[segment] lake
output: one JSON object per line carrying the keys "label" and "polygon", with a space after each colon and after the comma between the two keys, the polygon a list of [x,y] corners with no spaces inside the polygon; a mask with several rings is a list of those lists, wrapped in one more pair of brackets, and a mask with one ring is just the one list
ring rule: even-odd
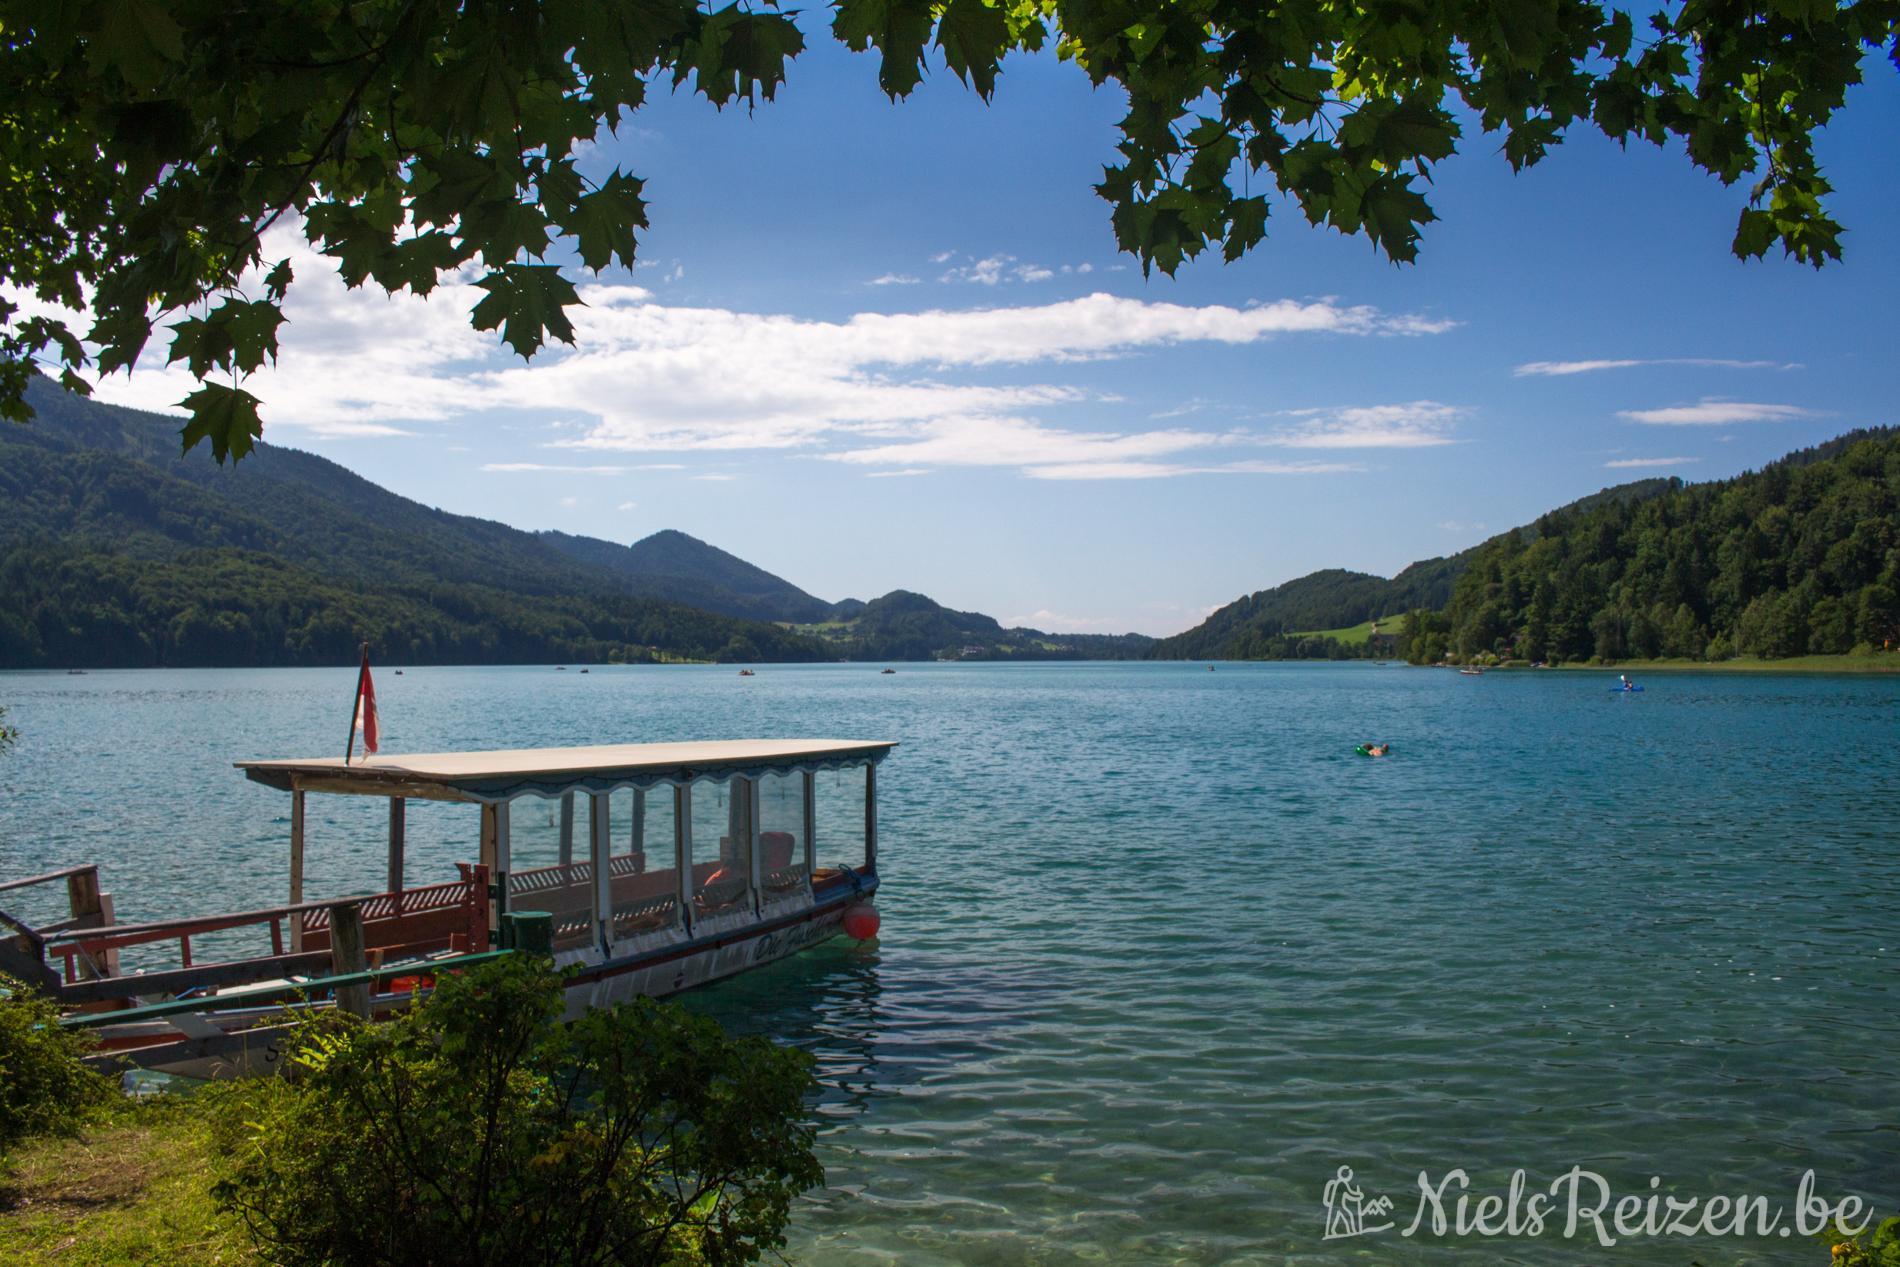
{"label": "lake", "polygon": [[[882,940],[867,948],[839,942],[686,998],[729,1024],[801,1045],[818,1057],[825,1189],[800,1208],[790,1252],[808,1264],[1284,1263],[1440,1262],[1477,1249],[1493,1262],[1826,1263],[1805,1236],[1637,1237],[1605,1252],[1586,1229],[1496,1240],[1407,1229],[1420,1205],[1418,1175],[1467,1171],[1471,1196],[1505,1193],[1516,1168],[1535,1192],[1580,1165],[1622,1194],[1760,1195],[1791,1209],[1804,1170],[1829,1200],[1856,1193],[1890,1215],[1900,1203],[1900,976],[1899,678],[1657,673],[1638,696],[1610,693],[1611,674],[1568,672],[1462,675],[1351,662],[1343,665],[945,665],[764,667],[751,679],[712,667],[378,669],[385,752],[745,736],[893,738],[903,744],[879,772]],[[228,763],[246,757],[341,755],[354,669],[0,674],[0,701],[24,735],[0,766],[0,879],[97,859],[123,920],[284,901],[289,798],[245,781]],[[307,890],[315,898],[381,887],[383,803],[312,797]],[[471,809],[410,803],[410,882],[446,877],[475,850]],[[1326,1185],[1345,1164],[1366,1201],[1389,1196],[1396,1228],[1327,1241]],[[553,849],[554,824],[519,815],[516,863]],[[1394,743],[1387,760],[1353,755],[1366,738]]]}

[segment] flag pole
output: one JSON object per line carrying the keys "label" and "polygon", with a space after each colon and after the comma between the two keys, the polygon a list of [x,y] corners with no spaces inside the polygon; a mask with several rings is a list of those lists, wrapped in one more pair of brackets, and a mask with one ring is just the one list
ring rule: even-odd
{"label": "flag pole", "polygon": [[345,763],[349,764],[352,756],[362,702],[363,682],[368,666],[368,642],[361,643],[361,663],[353,703],[352,715],[346,748]]}

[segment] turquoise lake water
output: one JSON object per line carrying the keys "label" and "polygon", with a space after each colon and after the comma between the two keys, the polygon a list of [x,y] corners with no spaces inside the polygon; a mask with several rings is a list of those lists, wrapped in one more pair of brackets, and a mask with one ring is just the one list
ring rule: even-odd
{"label": "turquoise lake water", "polygon": [[[1401,1236],[1418,1206],[1417,1174],[1465,1169],[1475,1195],[1503,1192],[1520,1166],[1534,1190],[1580,1165],[1623,1193],[1756,1194],[1790,1207],[1804,1170],[1829,1199],[1857,1193],[1886,1214],[1900,1209],[1900,777],[1900,679],[1656,674],[1642,695],[1611,694],[1600,673],[1453,674],[1360,665],[926,665],[766,668],[750,679],[716,668],[379,669],[385,751],[747,736],[841,735],[902,741],[880,773],[883,938],[869,948],[837,943],[687,998],[691,1006],[812,1050],[823,1081],[821,1155],[830,1183],[800,1208],[790,1253],[811,1264],[1301,1263],[1440,1262],[1459,1254],[1506,1262],[1825,1263],[1804,1237],[1637,1237],[1608,1252],[1579,1237]],[[341,753],[354,670],[0,673],[0,699],[24,738],[0,764],[0,879],[97,859],[122,920],[283,901],[288,801],[233,772],[232,759]],[[381,887],[381,803],[312,798],[308,891],[314,898]],[[411,803],[411,883],[444,877],[475,849],[472,810]],[[1341,1164],[1394,1204],[1394,1230],[1326,1241],[1323,1189]],[[554,840],[550,823],[516,821],[517,863]],[[1351,753],[1369,737],[1396,745],[1382,762]]]}

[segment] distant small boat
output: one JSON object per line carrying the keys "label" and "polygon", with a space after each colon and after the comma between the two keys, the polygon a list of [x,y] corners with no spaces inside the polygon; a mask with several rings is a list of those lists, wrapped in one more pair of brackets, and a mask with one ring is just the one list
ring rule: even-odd
{"label": "distant small boat", "polygon": [[404,674],[404,671],[398,668],[393,671],[395,676],[400,676]]}
{"label": "distant small boat", "polygon": [[585,667],[579,670],[580,673],[585,674],[589,673],[589,669]]}
{"label": "distant small boat", "polygon": [[557,671],[566,671],[566,666],[562,665],[563,666],[556,666]]}
{"label": "distant small boat", "polygon": [[743,668],[739,672],[738,676],[755,676],[754,670]]}
{"label": "distant small boat", "polygon": [[896,671],[892,668],[886,667],[881,670],[881,674],[894,674]]}
{"label": "distant small boat", "polygon": [[1211,664],[1207,666],[1207,671],[1211,672],[1215,672],[1215,666]]}
{"label": "distant small boat", "polygon": [[78,669],[67,669],[67,675],[72,676],[77,676],[86,675],[86,671]]}
{"label": "distant small boat", "polygon": [[1461,675],[1474,676],[1481,676],[1484,671],[1480,668],[1465,667],[1458,670]]}

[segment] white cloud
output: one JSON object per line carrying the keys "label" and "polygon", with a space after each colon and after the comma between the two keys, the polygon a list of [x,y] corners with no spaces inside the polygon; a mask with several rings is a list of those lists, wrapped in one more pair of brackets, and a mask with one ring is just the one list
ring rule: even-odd
{"label": "white cloud", "polygon": [[1754,369],[1801,369],[1799,363],[1721,358],[1644,358],[1640,359],[1608,359],[1528,362],[1515,367],[1514,376],[1568,376],[1617,369],[1648,366],[1683,366],[1709,368]]}
{"label": "white cloud", "polygon": [[1025,264],[1017,266],[1012,272],[1016,279],[1025,282],[1037,282],[1047,280],[1055,276],[1054,271],[1045,267]]}
{"label": "white cloud", "polygon": [[[479,293],[469,272],[446,278],[430,298],[345,290],[331,262],[282,229],[273,232],[266,259],[290,256],[299,275],[288,305],[281,360],[245,380],[262,399],[269,437],[297,430],[328,436],[396,434],[494,415],[573,459],[497,461],[486,470],[607,475],[684,468],[678,461],[615,462],[613,456],[796,449],[865,466],[923,470],[945,465],[1032,466],[1039,478],[1135,478],[1196,472],[1283,473],[1287,464],[1246,464],[1200,450],[1278,442],[1301,447],[1366,447],[1377,430],[1346,411],[1305,420],[1284,439],[1178,427],[1120,433],[1112,420],[1060,425],[1039,415],[1084,404],[1108,412],[1124,402],[1071,381],[1058,367],[1198,344],[1239,347],[1295,336],[1365,337],[1435,328],[1422,318],[1329,300],[1193,306],[1097,293],[1056,302],[897,313],[862,312],[841,321],[660,304],[646,288],[618,282],[583,286],[573,347],[553,343],[526,364],[467,321]],[[135,376],[106,379],[101,399],[146,408],[168,408],[196,387],[180,366],[163,367],[158,341]],[[1393,443],[1426,443],[1431,420],[1414,420],[1412,433],[1386,426]],[[1005,270],[1013,261],[995,255],[978,263]]]}
{"label": "white cloud", "polygon": [[1745,402],[1705,397],[1696,404],[1641,410],[1619,410],[1617,416],[1636,422],[1653,425],[1700,425],[1713,426],[1752,422],[1789,421],[1823,416],[1815,411],[1790,405]]}
{"label": "white cloud", "polygon": [[931,263],[941,264],[953,258],[955,252],[948,250],[944,250],[933,254],[929,257]]}
{"label": "white cloud", "polygon": [[485,472],[502,473],[555,472],[601,475],[621,475],[634,468],[622,465],[571,465],[528,462],[509,462],[505,463],[486,463],[480,469]]}
{"label": "white cloud", "polygon": [[560,505],[566,508],[573,508],[578,506],[580,498],[573,496],[568,496],[560,499]]}
{"label": "white cloud", "polygon": [[738,478],[735,474],[713,472],[700,474],[692,476],[694,480],[714,482],[724,482],[736,480]]}
{"label": "white cloud", "polygon": [[633,501],[623,501],[617,505],[617,510],[624,512],[636,509],[637,503]]}
{"label": "white cloud", "polygon": [[1454,443],[1447,432],[1467,411],[1462,408],[1428,400],[1398,404],[1292,411],[1301,421],[1272,435],[1273,443],[1296,448],[1334,449],[1431,447]]}
{"label": "white cloud", "polygon": [[1090,480],[1167,478],[1191,475],[1249,474],[1260,475],[1301,475],[1355,472],[1365,469],[1354,464],[1313,462],[1287,463],[1252,460],[1241,460],[1213,465],[1149,462],[1088,462],[1026,467],[1023,473],[1032,478],[1046,480]]}
{"label": "white cloud", "polygon": [[913,275],[896,273],[886,273],[866,283],[873,286],[904,285],[912,285],[919,284],[921,279]]}
{"label": "white cloud", "polygon": [[1691,457],[1655,457],[1651,458],[1634,458],[1610,460],[1603,464],[1606,469],[1627,469],[1671,467],[1699,462],[1701,458]]}
{"label": "white cloud", "polygon": [[906,468],[904,469],[871,471],[866,473],[867,477],[876,478],[911,477],[927,475],[933,473],[927,468]]}

